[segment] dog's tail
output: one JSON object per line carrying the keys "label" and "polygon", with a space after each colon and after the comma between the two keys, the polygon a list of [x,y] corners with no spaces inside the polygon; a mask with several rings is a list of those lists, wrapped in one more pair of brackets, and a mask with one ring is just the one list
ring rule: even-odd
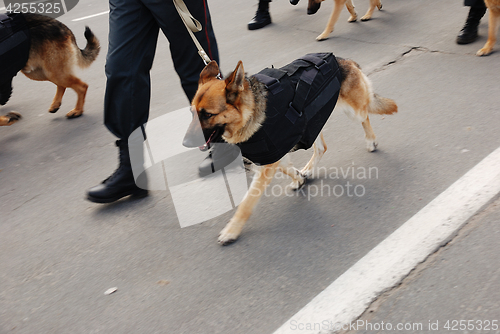
{"label": "dog's tail", "polygon": [[377,94],[373,94],[369,104],[368,107],[368,112],[372,114],[393,114],[397,112],[398,108],[394,100],[388,98],[382,97]]}
{"label": "dog's tail", "polygon": [[86,27],[84,35],[87,41],[87,45],[84,49],[80,49],[80,54],[78,58],[78,63],[79,67],[84,68],[90,66],[92,62],[96,59],[99,53],[100,49],[100,42],[87,25]]}

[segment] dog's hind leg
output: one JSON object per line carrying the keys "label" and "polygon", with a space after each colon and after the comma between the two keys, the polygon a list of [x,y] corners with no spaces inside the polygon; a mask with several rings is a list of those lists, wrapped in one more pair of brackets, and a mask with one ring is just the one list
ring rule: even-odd
{"label": "dog's hind leg", "polygon": [[0,126],[9,126],[13,124],[22,118],[20,114],[12,112],[10,112],[3,116],[0,116]]}
{"label": "dog's hind leg", "polygon": [[62,102],[62,98],[65,92],[66,89],[67,88],[59,85],[57,85],[57,90],[52,103],[49,109],[50,114],[51,113],[54,113],[58,111],[60,107]]}
{"label": "dog's hind leg", "polygon": [[362,123],[363,128],[365,132],[365,137],[367,150],[370,152],[374,152],[376,149],[378,144],[376,141],[376,137],[372,127],[369,120],[369,119],[368,115],[365,120]]}
{"label": "dog's hind leg", "polygon": [[61,99],[64,92],[63,87],[72,88],[76,92],[77,96],[77,100],[75,108],[68,112],[66,115],[67,118],[75,118],[81,116],[83,113],[83,108],[85,100],[86,93],[88,88],[88,84],[87,84],[75,76],[73,75],[69,75],[62,80],[57,80],[51,81],[55,83],[58,87],[56,94],[54,98],[54,102],[57,102],[58,95],[61,94]]}
{"label": "dog's hind leg", "polygon": [[302,175],[300,171],[294,167],[293,167],[290,156],[288,153],[285,157],[283,157],[279,164],[278,169],[282,171],[285,174],[292,178],[292,182],[290,185],[291,189],[295,190],[299,190],[305,183],[307,178],[303,175]]}
{"label": "dog's hind leg", "polygon": [[222,245],[227,245],[237,240],[245,224],[251,215],[254,208],[267,187],[272,180],[279,164],[277,161],[276,163],[255,168],[257,169],[249,189],[234,215],[229,222],[220,233],[218,239],[218,243]]}
{"label": "dog's hind leg", "polygon": [[310,160],[307,164],[300,172],[300,174],[307,178],[311,177],[313,173],[315,167],[319,162],[326,151],[327,149],[326,143],[323,136],[323,135],[322,131],[319,136],[316,139],[313,145],[313,155]]}
{"label": "dog's hind leg", "polygon": [[346,7],[349,12],[351,15],[348,20],[348,22],[355,22],[357,19],[357,14],[355,10],[355,8],[353,4],[352,0],[347,0],[346,3]]}
{"label": "dog's hind leg", "polygon": [[345,3],[346,3],[346,0],[334,0],[334,8],[332,12],[329,20],[324,30],[316,39],[319,41],[327,39],[331,32],[333,32],[335,24],[338,20],[341,12]]}
{"label": "dog's hind leg", "polygon": [[382,9],[382,5],[380,0],[370,0],[370,5],[368,10],[364,16],[362,18],[361,16],[361,21],[365,21],[370,20],[376,7],[380,10]]}

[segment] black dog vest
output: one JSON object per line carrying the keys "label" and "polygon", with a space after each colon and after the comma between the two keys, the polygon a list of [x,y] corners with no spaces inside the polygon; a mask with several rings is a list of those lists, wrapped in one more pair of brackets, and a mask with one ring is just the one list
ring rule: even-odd
{"label": "black dog vest", "polygon": [[15,75],[25,66],[29,58],[30,44],[30,39],[29,30],[25,20],[22,14],[10,14],[8,15],[0,13],[0,84],[10,82]]}
{"label": "black dog vest", "polygon": [[314,53],[306,55],[279,69],[267,68],[254,75],[257,80],[265,84],[268,91],[265,121],[262,126],[248,141],[238,144],[244,157],[256,164],[263,165],[270,164],[278,161],[290,151],[298,149],[307,149],[311,147],[334,109],[339,95],[341,83],[343,79],[335,56],[331,53]]}

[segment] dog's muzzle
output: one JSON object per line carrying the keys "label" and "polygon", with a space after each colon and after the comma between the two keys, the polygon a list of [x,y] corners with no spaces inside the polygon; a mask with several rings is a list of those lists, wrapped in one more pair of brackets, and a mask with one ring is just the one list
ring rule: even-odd
{"label": "dog's muzzle", "polygon": [[220,138],[224,130],[223,128],[217,127],[213,129],[202,129],[201,124],[196,114],[189,126],[185,136],[183,140],[183,146],[190,148],[199,147],[201,151],[205,151],[210,148],[210,144]]}

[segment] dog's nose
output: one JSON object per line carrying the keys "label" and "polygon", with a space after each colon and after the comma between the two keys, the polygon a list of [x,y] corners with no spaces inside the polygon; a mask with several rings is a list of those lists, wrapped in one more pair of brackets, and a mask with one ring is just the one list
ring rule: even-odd
{"label": "dog's nose", "polygon": [[204,141],[194,140],[193,140],[192,136],[188,131],[185,136],[183,140],[183,146],[185,147],[192,148],[201,146],[205,143]]}
{"label": "dog's nose", "polygon": [[204,145],[206,142],[200,122],[196,114],[195,115],[192,121],[189,126],[183,140],[183,146],[190,148],[197,147]]}

